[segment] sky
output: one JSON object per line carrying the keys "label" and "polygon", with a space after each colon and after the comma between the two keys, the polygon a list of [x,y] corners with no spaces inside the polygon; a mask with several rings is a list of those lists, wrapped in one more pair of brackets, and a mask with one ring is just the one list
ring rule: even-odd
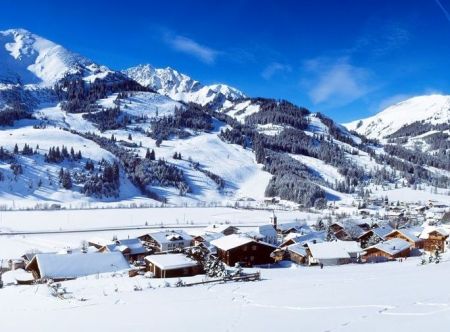
{"label": "sky", "polygon": [[11,28],[24,28],[113,69],[122,69],[148,62],[157,67],[172,67],[206,84],[225,83],[235,87],[252,97],[260,96],[287,100],[316,112],[321,112],[342,123],[370,116],[390,105],[415,95],[437,93],[450,94],[450,0],[296,0],[160,1],[84,1],[31,1],[2,0],[0,14],[0,30]]}

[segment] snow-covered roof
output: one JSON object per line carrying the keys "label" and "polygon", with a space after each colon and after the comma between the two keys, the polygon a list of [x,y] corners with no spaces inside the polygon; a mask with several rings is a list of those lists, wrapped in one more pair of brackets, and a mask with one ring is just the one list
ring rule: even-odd
{"label": "snow-covered roof", "polygon": [[173,230],[169,231],[162,231],[150,233],[147,234],[150,236],[157,242],[161,244],[164,243],[168,243],[176,241],[191,241],[192,237],[184,231],[182,230]]}
{"label": "snow-covered roof", "polygon": [[293,222],[277,223],[277,229],[281,231],[287,231],[291,229],[300,230],[304,227],[305,227],[305,223],[299,222],[300,221],[297,221]]}
{"label": "snow-covered roof", "polygon": [[392,227],[388,225],[385,225],[380,227],[374,228],[373,227],[372,232],[382,239],[384,240],[387,234],[389,234],[393,229]]}
{"label": "snow-covered roof", "polygon": [[126,239],[122,240],[118,240],[114,243],[106,245],[105,247],[110,251],[118,251],[132,255],[137,255],[146,253],[147,251],[143,244],[142,243],[139,239]]}
{"label": "snow-covered roof", "polygon": [[387,253],[391,255],[394,255],[404,251],[410,248],[410,244],[406,241],[402,239],[396,238],[394,238],[383,242],[381,242],[371,247],[367,248],[368,249],[374,248],[382,251]]}
{"label": "snow-covered roof", "polygon": [[216,247],[222,250],[228,250],[250,243],[254,241],[253,239],[247,236],[238,234],[233,234],[231,235],[225,236],[215,240],[211,241],[211,244]]}
{"label": "snow-covered roof", "polygon": [[287,247],[287,250],[291,252],[295,253],[302,256],[306,256],[307,255],[306,248],[302,245],[297,243],[292,245],[291,245]]}
{"label": "snow-covered roof", "polygon": [[216,233],[222,233],[226,231],[227,229],[231,228],[235,228],[234,226],[227,224],[213,224],[206,227],[205,232]]}
{"label": "snow-covered roof", "polygon": [[63,279],[69,279],[100,273],[114,272],[120,270],[128,269],[129,265],[122,254],[118,252],[110,252],[108,253],[86,253],[58,254],[37,254],[28,265],[28,266],[32,265],[34,261],[36,261],[41,279],[42,278]]}
{"label": "snow-covered roof", "polygon": [[301,235],[289,236],[291,234],[289,234],[284,238],[284,242],[285,242],[291,239],[296,243],[302,244],[303,245],[309,243],[315,243],[324,242],[324,240],[326,236],[326,232],[324,231],[315,231],[310,233]]}
{"label": "snow-covered roof", "polygon": [[337,242],[333,241],[334,242],[326,242],[311,244],[307,244],[312,256],[316,259],[332,259],[351,258],[347,251],[344,250]]}
{"label": "snow-covered roof", "polygon": [[210,242],[216,239],[220,238],[224,236],[222,233],[205,233],[203,234],[197,235],[197,236],[202,238],[204,241],[209,242]]}
{"label": "snow-covered roof", "polygon": [[448,231],[446,229],[432,226],[428,226],[427,228],[426,226],[418,238],[423,239],[428,239],[430,233],[435,232],[436,232],[445,237],[450,235]]}
{"label": "snow-covered roof", "polygon": [[359,243],[355,241],[345,241],[337,240],[336,243],[348,253],[350,254],[355,253],[359,253],[363,252],[363,251]]}
{"label": "snow-covered roof", "polygon": [[198,262],[187,257],[183,254],[179,254],[172,254],[150,255],[145,257],[145,261],[146,260],[156,266],[164,270],[170,270],[189,267],[197,266]]}
{"label": "snow-covered roof", "polygon": [[395,229],[386,235],[390,235],[395,233],[396,232],[397,232],[403,235],[409,239],[414,242],[416,242],[420,241],[420,240],[416,234],[418,232],[412,229]]}

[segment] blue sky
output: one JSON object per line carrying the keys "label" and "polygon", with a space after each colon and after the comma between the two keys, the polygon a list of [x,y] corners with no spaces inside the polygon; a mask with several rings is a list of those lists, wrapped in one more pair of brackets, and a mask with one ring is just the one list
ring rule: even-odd
{"label": "blue sky", "polygon": [[21,1],[5,0],[0,13],[0,29],[22,27],[65,46],[113,69],[120,69],[147,62],[158,67],[170,66],[205,83],[222,82],[237,87],[249,95],[286,99],[315,111],[320,111],[341,122],[369,116],[388,105],[413,95],[433,93],[450,93],[450,0],[399,0],[393,1],[371,0],[249,1],[138,1],[130,0],[121,3],[112,1]]}

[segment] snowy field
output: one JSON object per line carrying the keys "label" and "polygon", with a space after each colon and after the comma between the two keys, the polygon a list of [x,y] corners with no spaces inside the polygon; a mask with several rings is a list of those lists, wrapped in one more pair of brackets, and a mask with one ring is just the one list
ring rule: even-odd
{"label": "snowy field", "polygon": [[[280,266],[260,269],[264,280],[257,282],[204,285],[183,288],[163,287],[164,280],[148,279],[141,277],[129,278],[126,274],[113,276],[108,274],[64,282],[63,286],[71,293],[72,299],[62,300],[52,297],[45,285],[27,286],[8,286],[0,290],[0,317],[2,331],[18,330],[49,331],[55,330],[55,326],[64,331],[76,331],[100,329],[106,331],[138,330],[173,331],[213,330],[218,331],[279,331],[285,329],[297,331],[421,331],[425,330],[447,331],[450,323],[450,285],[448,281],[450,263],[446,256],[444,262],[419,266],[419,258],[410,258],[403,262],[327,267],[322,270],[316,267]],[[202,279],[202,275],[184,280],[189,281]],[[177,279],[165,279],[171,286]],[[135,286],[142,288],[142,291],[134,291]],[[8,282],[8,274],[3,278]]]}

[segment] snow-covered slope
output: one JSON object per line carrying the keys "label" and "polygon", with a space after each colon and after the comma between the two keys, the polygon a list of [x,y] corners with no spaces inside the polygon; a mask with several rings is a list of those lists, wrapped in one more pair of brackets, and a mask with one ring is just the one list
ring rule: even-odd
{"label": "snow-covered slope", "polygon": [[450,119],[450,96],[446,95],[427,95],[423,96],[414,97],[389,107],[374,116],[364,119],[355,121],[345,124],[348,129],[357,131],[357,132],[370,138],[383,138],[395,132],[404,126],[418,121],[422,121],[434,124],[447,123]]}
{"label": "snow-covered slope", "polygon": [[222,105],[226,100],[230,101],[246,97],[241,91],[227,85],[221,84],[215,84],[206,86],[188,76],[177,71],[169,67],[162,69],[157,69],[148,64],[145,65],[141,65],[124,70],[123,73],[144,86],[150,87],[159,93],[168,96],[172,99],[187,102],[193,102],[202,105],[217,101]]}
{"label": "snow-covered slope", "polygon": [[48,40],[23,29],[10,29],[12,30],[0,31],[0,82],[7,83],[34,84],[41,86],[51,86],[58,80],[68,73],[79,73],[86,77],[89,76],[108,73],[108,68],[96,64],[90,60],[77,54],[71,52],[63,47]]}

